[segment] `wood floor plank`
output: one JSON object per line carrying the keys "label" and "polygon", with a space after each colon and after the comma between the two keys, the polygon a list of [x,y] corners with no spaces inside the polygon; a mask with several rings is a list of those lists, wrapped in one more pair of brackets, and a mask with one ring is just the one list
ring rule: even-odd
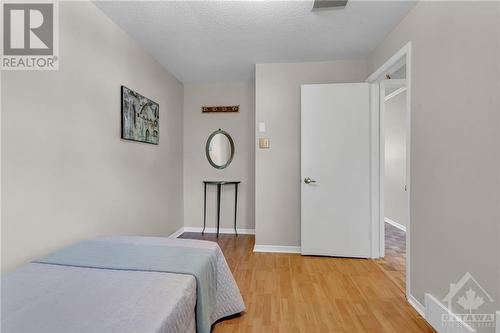
{"label": "wood floor plank", "polygon": [[214,234],[184,233],[181,238],[201,239],[217,241],[226,258],[244,299],[247,309],[244,313],[218,322],[214,326],[212,332],[217,333],[236,332],[247,333],[366,333],[400,333],[435,332],[406,301],[404,294],[401,289],[378,265],[374,260],[302,256],[297,254],[253,253],[254,235],[221,235],[217,239]]}
{"label": "wood floor plank", "polygon": [[384,271],[400,288],[404,292],[406,284],[406,233],[403,231],[386,222],[384,225],[385,231],[385,256],[377,260],[377,262]]}

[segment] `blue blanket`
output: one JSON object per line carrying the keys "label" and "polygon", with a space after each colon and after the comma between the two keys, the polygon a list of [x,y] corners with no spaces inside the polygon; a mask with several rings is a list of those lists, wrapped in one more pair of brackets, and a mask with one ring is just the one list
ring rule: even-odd
{"label": "blue blanket", "polygon": [[117,243],[106,241],[89,240],[80,242],[35,261],[38,263],[104,269],[148,271],[176,273],[193,275],[196,279],[197,285],[196,324],[198,333],[210,333],[211,327],[211,317],[216,305],[216,271],[216,254],[208,249],[195,248],[166,245],[143,245],[127,243]]}

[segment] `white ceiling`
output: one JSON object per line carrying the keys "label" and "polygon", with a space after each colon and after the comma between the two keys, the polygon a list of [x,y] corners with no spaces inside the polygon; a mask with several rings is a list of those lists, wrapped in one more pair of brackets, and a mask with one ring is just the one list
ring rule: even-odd
{"label": "white ceiling", "polygon": [[128,1],[124,2],[114,1],[95,2],[100,9],[134,38],[167,69],[183,82],[206,82],[247,80],[252,77],[255,63],[319,61],[339,59],[363,59],[372,51],[416,3],[412,1],[349,1],[345,9],[334,9],[311,11],[312,1]]}

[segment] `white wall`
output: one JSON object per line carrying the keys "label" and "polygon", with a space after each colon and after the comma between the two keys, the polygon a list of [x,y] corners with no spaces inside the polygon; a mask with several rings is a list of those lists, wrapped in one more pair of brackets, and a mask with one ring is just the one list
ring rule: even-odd
{"label": "white wall", "polygon": [[385,217],[404,226],[408,225],[407,224],[408,209],[407,194],[405,190],[406,174],[406,92],[402,92],[385,102],[384,128],[385,142],[385,152],[384,203],[385,207],[384,209]]}
{"label": "white wall", "polygon": [[[500,192],[500,137],[499,70],[499,12],[499,2],[419,2],[402,21],[373,52],[369,59],[370,72],[375,70],[408,41],[412,41],[413,50],[411,71],[412,75],[411,202],[411,293],[422,303],[426,291],[441,299],[448,291],[449,284],[456,281],[468,270],[495,299],[497,310],[500,303],[500,289],[498,272],[500,264],[500,242],[498,230],[500,222],[499,200]],[[481,313],[491,310],[495,307],[482,306]]]}
{"label": "white wall", "polygon": [[255,166],[256,168],[255,203],[256,245],[300,246],[300,98],[300,84],[356,82],[363,82],[367,76],[366,62],[362,60],[347,61],[268,64],[256,64],[256,131],[258,122],[266,122],[267,133],[263,134],[257,132],[257,137],[261,136],[270,138],[270,149],[261,150],[256,148]]}
{"label": "white wall", "polygon": [[[184,103],[184,214],[186,227],[203,227],[203,180],[239,180],[238,203],[237,227],[244,229],[254,229],[254,123],[255,111],[254,82],[235,82],[233,83],[205,84],[196,85],[190,84],[185,86]],[[235,146],[235,152],[233,160],[227,168],[219,170],[211,166],[206,157],[205,148],[206,142],[210,134],[220,128],[229,133],[233,139]],[[221,228],[233,228],[234,222],[234,186],[223,186],[221,205]],[[216,227],[216,186],[208,186],[207,191],[207,227]],[[208,106],[221,105],[240,105],[240,113],[202,113],[200,108],[204,105]]]}
{"label": "white wall", "polygon": [[[2,268],[4,272],[72,242],[102,234],[168,235],[182,225],[183,214],[182,185],[182,129],[183,85],[154,60],[134,41],[90,2],[60,2],[60,71],[33,71],[19,72],[7,71],[2,73],[2,148]],[[160,104],[160,145],[151,145],[120,140],[120,87],[123,83]]]}

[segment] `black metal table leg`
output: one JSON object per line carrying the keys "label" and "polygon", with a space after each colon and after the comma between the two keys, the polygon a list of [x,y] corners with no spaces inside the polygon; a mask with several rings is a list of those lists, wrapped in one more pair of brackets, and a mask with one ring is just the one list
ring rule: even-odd
{"label": "black metal table leg", "polygon": [[220,218],[220,214],[221,196],[221,184],[217,184],[217,239],[219,235]]}
{"label": "black metal table leg", "polygon": [[202,233],[203,236],[205,230],[206,224],[206,193],[207,185],[208,184],[204,183],[204,223]]}
{"label": "black metal table leg", "polygon": [[237,217],[237,207],[238,189],[238,183],[235,183],[235,199],[234,220],[234,226],[235,234],[238,235],[237,230],[237,223],[236,225]]}

